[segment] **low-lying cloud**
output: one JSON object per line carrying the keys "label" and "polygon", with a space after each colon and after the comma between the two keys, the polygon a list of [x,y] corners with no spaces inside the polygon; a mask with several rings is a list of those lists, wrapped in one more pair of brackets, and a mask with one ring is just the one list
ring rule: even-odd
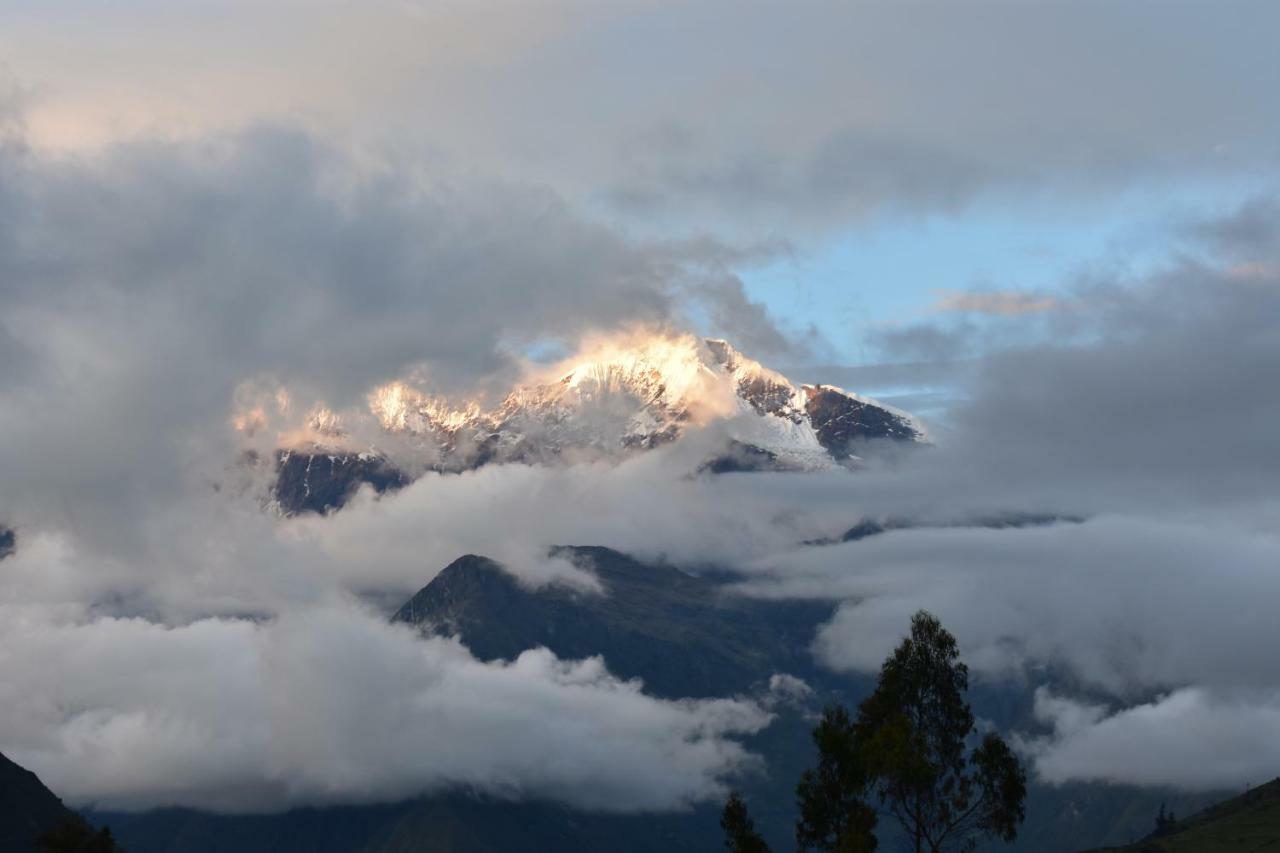
{"label": "low-lying cloud", "polygon": [[1045,689],[1036,692],[1035,716],[1053,727],[1053,736],[1023,741],[1020,746],[1034,757],[1040,778],[1049,782],[1083,780],[1135,785],[1169,786],[1189,790],[1235,790],[1272,780],[1280,763],[1280,700],[1274,690],[1259,693],[1243,692],[1221,695],[1190,686],[1164,695],[1153,701],[1111,712],[1107,708],[1057,697]]}
{"label": "low-lying cloud", "polygon": [[561,661],[545,649],[526,652],[512,662],[481,663],[454,640],[423,637],[352,606],[316,608],[263,622],[210,618],[171,628],[141,619],[78,619],[57,611],[4,606],[0,699],[6,707],[0,737],[14,759],[39,769],[44,780],[74,804],[128,810],[170,805],[238,812],[276,810],[300,804],[390,801],[457,786],[514,799],[551,799],[588,809],[615,811],[670,810],[722,795],[725,776],[752,768],[756,760],[731,736],[758,731],[771,719],[757,703],[739,699],[668,701],[645,696],[639,683],[614,679],[601,660]]}

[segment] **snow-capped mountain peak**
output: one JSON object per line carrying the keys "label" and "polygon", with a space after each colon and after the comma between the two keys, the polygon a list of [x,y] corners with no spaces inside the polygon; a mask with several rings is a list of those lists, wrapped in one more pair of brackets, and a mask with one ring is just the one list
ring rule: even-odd
{"label": "snow-capped mountain peak", "polygon": [[[585,459],[618,458],[679,439],[691,430],[714,426],[723,432],[727,456],[707,462],[712,470],[740,470],[744,468],[805,469],[834,466],[856,458],[857,449],[870,440],[921,441],[926,434],[915,418],[876,401],[826,385],[799,385],[737,351],[726,341],[683,334],[639,333],[591,341],[572,357],[554,365],[534,368],[496,406],[485,407],[471,401],[457,403],[398,381],[375,388],[368,396],[368,411],[335,414],[323,408],[323,429],[312,428],[313,447],[290,447],[288,456],[280,456],[280,483],[290,480],[289,466],[303,466],[308,455],[325,455],[329,461],[323,470],[337,472],[345,455],[360,456],[354,477],[396,483],[423,470],[459,471],[499,462],[548,463]],[[314,493],[309,482],[301,483],[304,496]]]}

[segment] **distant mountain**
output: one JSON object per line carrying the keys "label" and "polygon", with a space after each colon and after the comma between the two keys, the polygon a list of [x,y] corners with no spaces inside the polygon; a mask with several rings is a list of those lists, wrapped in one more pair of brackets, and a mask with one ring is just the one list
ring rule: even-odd
{"label": "distant mountain", "polygon": [[16,535],[13,530],[0,524],[0,560],[14,553],[16,549]]}
{"label": "distant mountain", "polygon": [[1099,853],[1103,850],[1118,853],[1227,853],[1231,851],[1280,851],[1280,777],[1236,797],[1218,803],[1173,824],[1160,834],[1124,847],[1100,848]]}
{"label": "distant mountain", "polygon": [[741,354],[725,341],[657,335],[604,343],[548,379],[516,386],[491,410],[472,403],[457,405],[397,381],[376,389],[369,397],[370,412],[356,419],[373,421],[356,430],[352,415],[316,410],[301,433],[308,438],[277,450],[275,499],[284,514],[339,508],[357,486],[366,482],[379,492],[400,487],[425,470],[461,471],[496,462],[546,463],[564,459],[619,458],[678,440],[692,427],[719,424],[725,432],[722,452],[709,458],[703,468],[712,472],[814,469],[855,462],[861,449],[871,441],[921,442],[926,431],[914,417],[871,399],[827,385],[799,385]]}

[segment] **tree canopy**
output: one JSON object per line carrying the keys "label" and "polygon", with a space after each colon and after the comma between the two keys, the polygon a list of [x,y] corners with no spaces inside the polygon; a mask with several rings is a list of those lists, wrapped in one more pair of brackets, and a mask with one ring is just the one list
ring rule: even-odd
{"label": "tree canopy", "polygon": [[[802,853],[866,853],[877,848],[876,828],[880,815],[894,818],[917,853],[968,852],[984,837],[1012,842],[1024,818],[1026,779],[1021,763],[996,731],[979,735],[967,700],[968,669],[960,659],[956,639],[927,611],[914,614],[909,635],[884,662],[874,692],[859,705],[855,718],[841,705],[829,706],[812,734],[819,754],[816,767],[804,773],[797,788],[796,843]],[[741,796],[734,794],[726,806],[723,826],[747,827],[760,847],[735,847],[726,840],[732,851],[759,853],[768,849],[755,830]]]}

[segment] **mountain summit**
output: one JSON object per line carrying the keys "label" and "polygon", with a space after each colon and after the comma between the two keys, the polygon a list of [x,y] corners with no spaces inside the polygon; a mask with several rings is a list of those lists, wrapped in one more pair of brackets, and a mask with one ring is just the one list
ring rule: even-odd
{"label": "mountain summit", "polygon": [[870,441],[923,442],[925,430],[912,416],[879,402],[832,386],[798,384],[738,352],[727,341],[683,335],[636,334],[596,341],[575,356],[512,388],[496,406],[485,408],[475,402],[455,403],[398,381],[376,388],[369,396],[369,413],[336,414],[326,409],[313,410],[303,440],[277,450],[275,497],[283,512],[324,511],[340,506],[355,485],[368,482],[378,491],[399,487],[424,471],[456,472],[501,462],[543,464],[564,461],[619,458],[678,440],[693,430],[712,430],[720,448],[703,466],[714,472],[737,470],[811,470],[857,461],[858,448]]}

